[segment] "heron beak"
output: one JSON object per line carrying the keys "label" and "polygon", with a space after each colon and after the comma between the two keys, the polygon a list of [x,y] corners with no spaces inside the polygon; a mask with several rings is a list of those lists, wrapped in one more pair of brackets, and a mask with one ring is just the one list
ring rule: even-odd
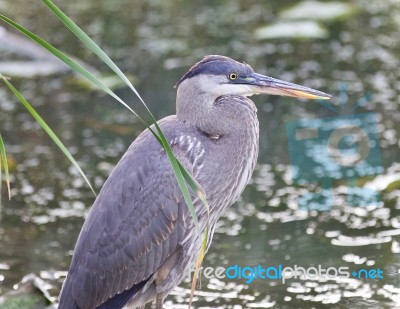
{"label": "heron beak", "polygon": [[264,93],[268,94],[286,96],[299,98],[310,99],[321,99],[326,100],[331,99],[332,96],[323,92],[306,87],[284,81],[256,73],[254,73],[249,79],[249,84],[253,86],[254,94],[259,94]]}

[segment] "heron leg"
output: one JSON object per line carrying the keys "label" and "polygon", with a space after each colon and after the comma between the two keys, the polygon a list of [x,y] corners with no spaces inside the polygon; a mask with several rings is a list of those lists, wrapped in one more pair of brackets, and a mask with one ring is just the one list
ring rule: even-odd
{"label": "heron leg", "polygon": [[161,294],[157,294],[156,299],[156,309],[163,309],[163,303],[164,299],[162,295]]}

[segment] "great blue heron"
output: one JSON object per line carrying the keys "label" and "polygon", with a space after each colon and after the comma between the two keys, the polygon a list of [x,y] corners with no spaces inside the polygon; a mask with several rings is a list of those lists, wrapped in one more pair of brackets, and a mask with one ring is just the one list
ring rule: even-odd
{"label": "great blue heron", "polygon": [[[61,293],[59,309],[96,309],[143,308],[146,303],[155,299],[157,309],[162,309],[164,299],[181,281],[195,262],[201,250],[202,239],[195,227],[184,200],[165,152],[149,130],[145,130],[130,146],[105,183],[88,215],[78,238],[70,268]],[[258,74],[248,65],[223,56],[211,55],[204,58],[193,66],[177,83],[176,114],[162,119],[159,123],[177,158],[204,190],[210,209],[209,218],[203,204],[193,196],[201,231],[204,232],[208,221],[210,228],[209,247],[216,222],[226,209],[238,199],[252,175],[258,155],[259,129],[255,105],[248,97],[255,94],[265,93],[311,99],[329,99],[330,95],[315,90]]]}

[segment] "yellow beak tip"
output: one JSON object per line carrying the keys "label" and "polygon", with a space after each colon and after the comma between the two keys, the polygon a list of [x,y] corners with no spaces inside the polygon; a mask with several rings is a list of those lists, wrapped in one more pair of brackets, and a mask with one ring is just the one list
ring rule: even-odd
{"label": "yellow beak tip", "polygon": [[316,96],[315,99],[325,100],[329,100],[333,97],[331,96]]}
{"label": "yellow beak tip", "polygon": [[291,92],[297,97],[300,98],[316,100],[318,99],[323,100],[327,100],[331,99],[332,96],[329,95],[323,96],[313,94],[301,91],[292,90]]}

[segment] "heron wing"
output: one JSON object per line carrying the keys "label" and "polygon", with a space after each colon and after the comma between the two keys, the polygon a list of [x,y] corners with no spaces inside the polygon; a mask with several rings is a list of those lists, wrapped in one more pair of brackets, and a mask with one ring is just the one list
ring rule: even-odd
{"label": "heron wing", "polygon": [[[134,142],[113,171],[98,196],[85,222],[78,239],[69,273],[63,290],[69,290],[77,305],[82,309],[95,308],[110,298],[149,278],[178,247],[184,236],[187,224],[188,213],[182,195],[167,157],[160,145],[150,136],[145,134]],[[184,154],[174,151],[181,163],[191,172],[190,165]]]}

